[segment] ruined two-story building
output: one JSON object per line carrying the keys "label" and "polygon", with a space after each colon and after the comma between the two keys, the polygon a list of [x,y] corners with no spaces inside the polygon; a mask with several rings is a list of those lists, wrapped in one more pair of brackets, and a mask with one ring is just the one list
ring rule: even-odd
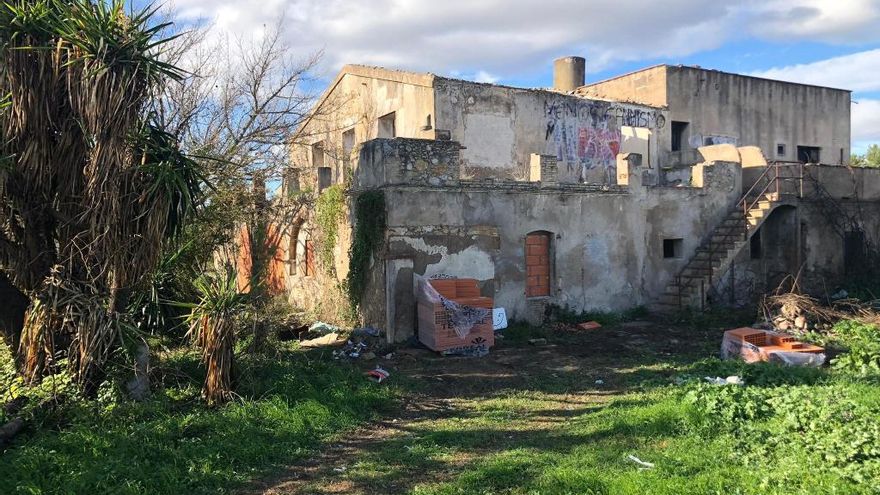
{"label": "ruined two-story building", "polygon": [[[367,287],[359,302],[362,320],[385,329],[390,341],[405,339],[415,331],[413,275],[477,278],[482,291],[514,319],[540,320],[550,303],[578,310],[618,310],[641,305],[663,310],[745,299],[777,283],[786,274],[802,272],[802,286],[836,285],[851,264],[864,262],[870,245],[876,244],[880,177],[873,171],[846,168],[849,151],[849,92],[692,68],[662,66],[585,86],[583,58],[567,57],[555,63],[554,89],[526,89],[371,67],[345,66],[316,105],[314,115],[298,132],[291,154],[291,169],[283,188],[285,196],[326,194],[329,187],[346,192],[345,210],[335,232],[330,266],[316,267],[315,244],[321,237],[313,217],[305,216],[292,226],[285,246],[286,286],[292,301],[330,317],[339,310],[339,284],[349,273],[354,198],[366,191],[381,191],[384,204],[382,242],[371,254]],[[798,163],[824,161],[831,155],[834,166]],[[768,162],[767,158],[792,158],[791,163]]]}

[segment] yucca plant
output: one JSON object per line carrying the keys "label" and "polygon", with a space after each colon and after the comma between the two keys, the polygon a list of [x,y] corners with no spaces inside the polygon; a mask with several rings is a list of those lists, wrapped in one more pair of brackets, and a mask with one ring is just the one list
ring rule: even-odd
{"label": "yucca plant", "polygon": [[[0,3],[0,94],[8,95],[9,107],[0,112],[0,157],[9,157],[0,171],[0,268],[17,288],[31,300],[20,344],[24,376],[38,380],[57,353],[67,351],[73,375],[84,391],[94,391],[109,356],[118,347],[120,334],[129,326],[126,313],[131,293],[143,286],[159,260],[166,239],[178,232],[191,212],[202,183],[194,162],[179,152],[176,139],[152,123],[150,108],[163,82],[180,77],[179,71],[161,60],[162,32],[168,25],[153,22],[154,9],[126,14],[123,0],[31,0]],[[70,347],[56,350],[57,343],[69,340]]]}
{"label": "yucca plant", "polygon": [[199,294],[199,302],[190,306],[191,312],[188,318],[189,334],[193,341],[201,350],[202,361],[206,368],[206,377],[202,393],[208,404],[213,405],[228,401],[233,395],[233,379],[235,332],[236,316],[246,308],[246,295],[239,292],[236,271],[229,268],[223,272],[204,274],[195,280],[194,284]]}

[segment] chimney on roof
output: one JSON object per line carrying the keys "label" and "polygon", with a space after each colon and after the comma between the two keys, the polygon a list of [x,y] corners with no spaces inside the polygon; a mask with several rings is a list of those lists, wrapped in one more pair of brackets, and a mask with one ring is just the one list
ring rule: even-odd
{"label": "chimney on roof", "polygon": [[568,56],[559,58],[554,61],[553,88],[559,91],[566,92],[571,92],[585,84],[585,58],[577,56]]}

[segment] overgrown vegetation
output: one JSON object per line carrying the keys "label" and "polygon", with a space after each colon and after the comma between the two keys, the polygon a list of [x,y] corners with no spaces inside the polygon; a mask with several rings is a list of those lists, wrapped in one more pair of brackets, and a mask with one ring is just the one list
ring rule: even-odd
{"label": "overgrown vegetation", "polygon": [[320,239],[317,250],[318,259],[322,267],[329,273],[335,273],[334,251],[338,238],[339,225],[343,218],[345,210],[345,201],[344,186],[340,184],[335,184],[323,190],[315,201],[314,216],[315,224],[320,232]]}
{"label": "overgrown vegetation", "polygon": [[12,445],[0,450],[0,493],[144,494],[159,495],[226,493],[252,480],[271,473],[285,463],[308,457],[321,442],[335,438],[392,405],[394,391],[386,384],[377,387],[350,368],[294,350],[284,343],[274,343],[275,354],[241,354],[237,356],[241,370],[237,399],[219,408],[205,408],[199,400],[203,374],[198,353],[181,348],[163,353],[156,364],[155,379],[160,383],[151,399],[138,404],[124,399],[116,383],[103,384],[95,401],[78,399],[64,373],[47,378],[38,388],[19,388],[20,382],[10,369],[7,349],[0,349],[0,389],[3,400],[28,395],[33,406],[49,399],[53,407],[29,408],[29,429]]}
{"label": "overgrown vegetation", "polygon": [[63,357],[78,388],[93,395],[112,356],[124,348],[119,344],[134,326],[127,309],[132,293],[142,287],[157,264],[166,241],[180,233],[201,193],[202,179],[197,163],[182,153],[177,139],[156,120],[154,98],[166,81],[182,78],[181,72],[161,58],[161,50],[170,40],[159,35],[168,25],[153,21],[153,11],[126,12],[123,0],[42,0],[11,2],[0,5],[0,94],[9,95],[8,108],[0,113],[0,156],[10,157],[0,173],[0,270],[30,302],[19,347],[22,377],[33,383],[60,368]]}
{"label": "overgrown vegetation", "polygon": [[382,190],[361,192],[355,200],[355,223],[353,231],[350,257],[349,272],[346,283],[346,289],[350,304],[352,308],[357,308],[366,289],[368,281],[370,263],[378,248],[382,245],[386,224],[385,195]]}

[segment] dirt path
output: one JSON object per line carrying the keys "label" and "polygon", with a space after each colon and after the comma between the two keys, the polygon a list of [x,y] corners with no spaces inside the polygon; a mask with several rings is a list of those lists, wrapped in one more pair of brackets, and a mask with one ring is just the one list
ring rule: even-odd
{"label": "dirt path", "polygon": [[[548,344],[534,347],[523,341],[501,343],[485,358],[444,358],[425,350],[405,349],[381,364],[392,371],[392,379],[405,390],[403,407],[391,416],[362,428],[327,446],[315,458],[291,466],[274,477],[256,482],[245,494],[384,494],[407,493],[417,486],[441,482],[455,476],[482,451],[493,452],[551,440],[559,423],[604,407],[614,397],[624,392],[638,372],[636,368],[660,360],[686,359],[694,353],[705,353],[706,349],[689,338],[687,329],[650,322],[634,322],[584,333],[560,326],[546,331]],[[477,433],[469,448],[448,452],[433,446],[432,438],[447,434],[444,424],[459,424],[472,421],[486,431]],[[496,414],[505,415],[507,428],[502,434],[492,433],[491,426],[479,422]],[[507,410],[509,396],[516,399]]]}

